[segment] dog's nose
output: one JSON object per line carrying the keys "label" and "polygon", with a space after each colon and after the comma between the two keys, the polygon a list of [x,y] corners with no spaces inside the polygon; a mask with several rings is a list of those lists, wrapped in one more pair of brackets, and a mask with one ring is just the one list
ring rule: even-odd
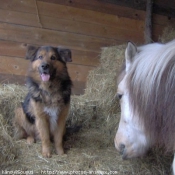
{"label": "dog's nose", "polygon": [[49,68],[49,64],[47,63],[43,63],[41,66],[41,67],[43,70],[47,70]]}

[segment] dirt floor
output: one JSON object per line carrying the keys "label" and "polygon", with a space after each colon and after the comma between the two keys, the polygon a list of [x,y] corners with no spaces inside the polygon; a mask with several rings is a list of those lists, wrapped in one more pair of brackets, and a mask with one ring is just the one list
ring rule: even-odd
{"label": "dirt floor", "polygon": [[104,133],[101,133],[101,129],[97,127],[87,128],[81,129],[76,133],[70,133],[66,135],[64,143],[64,147],[67,153],[63,156],[57,156],[54,152],[54,147],[53,150],[53,154],[51,158],[43,158],[41,154],[41,144],[40,142],[33,144],[30,147],[25,140],[18,141],[15,143],[17,146],[17,156],[12,163],[5,164],[0,166],[1,173],[14,172],[18,170],[18,174],[70,174],[96,174],[103,175],[107,174],[128,175],[171,175],[171,170],[172,156],[169,155],[165,156],[162,155],[160,150],[156,150],[150,151],[146,157],[139,159],[127,160],[123,161],[121,157],[114,147],[113,142],[106,141],[108,139]]}

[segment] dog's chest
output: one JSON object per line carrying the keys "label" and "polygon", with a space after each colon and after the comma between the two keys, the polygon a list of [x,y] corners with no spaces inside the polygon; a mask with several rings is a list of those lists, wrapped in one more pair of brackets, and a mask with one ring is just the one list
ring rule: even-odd
{"label": "dog's chest", "polygon": [[50,93],[52,94],[46,93],[44,93],[42,97],[43,103],[47,106],[51,106],[49,105],[54,106],[58,106],[59,104],[59,106],[63,104],[63,100],[62,96],[58,93],[52,93],[54,94]]}
{"label": "dog's chest", "polygon": [[44,112],[46,112],[48,114],[50,123],[50,127],[51,131],[54,131],[57,126],[57,122],[59,117],[60,109],[59,107],[44,107]]}

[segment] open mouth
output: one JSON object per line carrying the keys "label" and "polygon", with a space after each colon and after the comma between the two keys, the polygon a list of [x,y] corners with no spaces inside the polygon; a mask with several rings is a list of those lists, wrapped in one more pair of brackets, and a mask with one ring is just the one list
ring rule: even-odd
{"label": "open mouth", "polygon": [[46,82],[50,80],[50,75],[46,73],[41,73],[41,77],[42,81]]}

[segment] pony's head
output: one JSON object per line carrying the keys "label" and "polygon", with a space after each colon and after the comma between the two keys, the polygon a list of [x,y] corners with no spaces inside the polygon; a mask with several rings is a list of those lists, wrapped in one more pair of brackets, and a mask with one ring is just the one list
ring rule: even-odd
{"label": "pony's head", "polygon": [[162,146],[168,151],[175,149],[175,110],[174,111],[175,98],[175,40],[166,44],[159,44],[157,43],[136,47],[133,43],[129,42],[125,52],[125,65],[122,72],[119,76],[118,85],[118,90],[117,94],[120,99],[121,111],[121,117],[117,133],[115,139],[115,147],[120,151],[124,158],[130,158],[144,155],[149,148],[154,144]]}
{"label": "pony's head", "polygon": [[[175,151],[175,40],[171,41],[171,42],[164,44],[155,43],[137,47],[133,43],[129,42],[125,52],[125,64],[122,71],[119,76],[118,81],[118,89],[117,93],[120,100],[121,110],[121,116],[117,133],[114,140],[116,149],[119,150],[123,157],[123,159],[141,156],[144,155],[149,148],[154,145],[163,147],[167,153],[167,151]],[[173,173],[175,174],[175,159],[174,157],[173,166]]]}
{"label": "pony's head", "polygon": [[120,101],[121,111],[121,117],[118,130],[114,142],[115,140],[115,146],[118,151],[122,154],[123,159],[141,156],[146,152],[150,145],[150,143],[147,138],[144,131],[145,129],[141,123],[140,122],[138,114],[132,109],[132,105],[130,103],[130,97],[128,83],[128,79],[129,73],[133,63],[137,56],[138,52],[139,52],[137,48],[133,43],[129,42],[125,52],[125,64],[121,73],[119,76],[118,81],[118,86],[117,95]]}

